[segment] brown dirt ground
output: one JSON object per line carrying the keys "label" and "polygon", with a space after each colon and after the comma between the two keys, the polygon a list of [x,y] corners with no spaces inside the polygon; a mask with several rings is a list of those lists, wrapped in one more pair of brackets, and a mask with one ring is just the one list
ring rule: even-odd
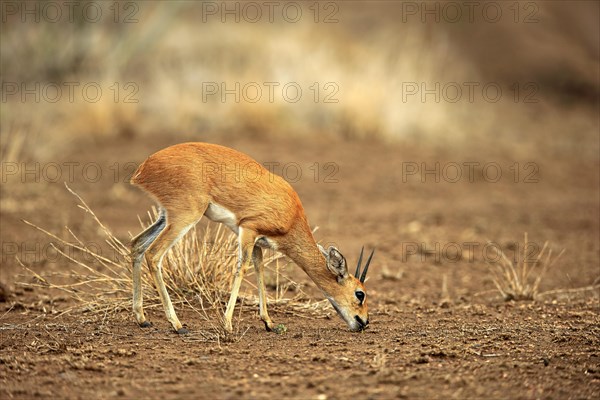
{"label": "brown dirt ground", "polygon": [[[496,294],[480,250],[489,238],[510,250],[526,230],[536,244],[548,240],[555,252],[565,247],[567,253],[543,276],[541,291],[586,287],[598,282],[599,236],[598,162],[539,151],[516,153],[472,144],[457,151],[416,144],[396,144],[323,138],[307,142],[297,138],[259,140],[255,138],[196,136],[185,139],[219,142],[241,150],[261,161],[297,162],[303,167],[303,178],[293,184],[303,201],[311,223],[319,226],[318,239],[338,244],[352,265],[361,245],[378,248],[368,283],[371,325],[363,334],[350,333],[330,309],[319,313],[296,311],[282,305],[270,307],[272,318],[288,327],[286,335],[265,333],[254,306],[243,305],[239,325],[244,334],[235,343],[204,342],[200,333],[210,326],[195,313],[181,306],[175,307],[193,334],[182,337],[172,333],[160,308],[147,310],[155,327],[140,330],[128,309],[105,315],[72,313],[58,317],[53,313],[72,303],[51,293],[24,290],[14,283],[23,280],[13,254],[2,253],[2,279],[10,289],[8,300],[0,304],[0,397],[5,398],[350,398],[597,398],[600,393],[600,324],[598,291],[555,293],[538,302],[503,302]],[[77,231],[93,231],[60,183],[22,183],[12,193],[3,192],[2,243],[18,243],[20,258],[32,258],[22,249],[49,241],[20,222],[21,217],[58,232],[67,224]],[[97,184],[78,180],[70,185],[89,202],[98,215],[123,239],[138,229],[136,214],[143,214],[151,204],[140,192],[124,183],[124,175],[115,182],[110,171]],[[474,182],[421,182],[419,176],[402,180],[402,162],[446,163],[467,161],[496,162],[501,166],[504,177],[494,184],[478,177]],[[167,137],[150,142],[126,138],[66,149],[63,160],[84,162],[94,160],[107,168],[114,163],[139,162],[150,153],[174,142]],[[514,182],[509,166],[534,162],[539,168],[538,183]],[[337,183],[315,182],[309,166],[316,162],[338,164]],[[65,265],[38,258],[27,263],[37,272],[65,269]],[[435,248],[457,242],[464,250],[459,260]],[[407,244],[418,243],[422,250],[409,257]],[[299,282],[311,284],[296,270],[288,272]],[[465,250],[465,242],[479,244],[471,253]]]}

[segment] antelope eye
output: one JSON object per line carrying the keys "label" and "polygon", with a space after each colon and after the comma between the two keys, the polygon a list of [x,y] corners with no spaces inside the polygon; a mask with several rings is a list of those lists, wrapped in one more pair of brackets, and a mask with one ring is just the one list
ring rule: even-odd
{"label": "antelope eye", "polygon": [[355,294],[356,297],[360,302],[362,304],[365,298],[365,294],[364,292],[359,290],[360,291],[356,291]]}

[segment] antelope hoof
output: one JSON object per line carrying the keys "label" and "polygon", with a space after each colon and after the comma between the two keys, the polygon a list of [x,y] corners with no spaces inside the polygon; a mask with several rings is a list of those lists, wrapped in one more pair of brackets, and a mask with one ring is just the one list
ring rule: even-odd
{"label": "antelope hoof", "polygon": [[177,328],[176,333],[180,335],[184,335],[189,334],[189,330],[187,328],[183,327],[178,329]]}
{"label": "antelope hoof", "polygon": [[147,328],[153,326],[153,324],[152,323],[148,321],[143,321],[145,322],[139,323],[139,327],[143,328]]}
{"label": "antelope hoof", "polygon": [[265,326],[266,331],[271,332],[273,331],[274,327],[273,328],[273,323],[270,321],[263,321],[263,322]]}

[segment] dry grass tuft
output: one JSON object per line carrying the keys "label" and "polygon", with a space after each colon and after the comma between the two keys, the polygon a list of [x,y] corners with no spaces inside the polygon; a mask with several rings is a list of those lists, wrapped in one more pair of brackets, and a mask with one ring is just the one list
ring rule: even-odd
{"label": "dry grass tuft", "polygon": [[[77,198],[79,207],[96,222],[111,256],[107,257],[99,247],[90,245],[68,227],[69,241],[28,221],[24,222],[50,237],[52,248],[75,266],[70,272],[56,272],[41,274],[34,272],[18,260],[33,278],[30,282],[19,282],[21,286],[52,289],[64,292],[76,302],[59,314],[73,312],[108,313],[131,309],[132,286],[130,248],[115,236],[80,196],[67,186],[67,190]],[[237,262],[237,242],[235,236],[220,225],[209,224],[200,232],[195,227],[186,235],[167,254],[163,265],[165,282],[175,304],[190,308],[209,323],[210,330],[200,332],[198,337],[190,336],[190,340],[205,340],[228,341],[239,339],[243,334],[239,329],[233,336],[226,333],[223,320],[224,308],[229,297],[234,268]],[[299,300],[307,297],[295,282],[279,273],[286,264],[282,262],[283,256],[275,253],[266,253],[265,258],[266,274],[275,274],[275,299],[269,300],[269,304],[285,303],[293,309],[314,310],[317,305],[321,312],[324,306],[322,302],[310,304]],[[146,269],[142,279],[145,307],[162,307],[151,276]],[[258,304],[257,296],[239,296],[242,303]],[[149,216],[147,223],[140,222],[143,229],[156,219],[157,214],[155,209]],[[288,296],[288,288],[297,289],[293,297]],[[255,287],[248,279],[247,284]],[[250,270],[247,277],[253,274]]]}
{"label": "dry grass tuft", "polygon": [[545,273],[562,255],[566,251],[563,249],[554,259],[552,256],[552,249],[549,249],[547,240],[543,245],[540,251],[536,256],[537,244],[529,242],[527,233],[525,231],[522,251],[516,254],[516,259],[514,262],[509,259],[502,250],[495,246],[491,246],[498,257],[499,261],[494,263],[489,263],[490,270],[493,275],[493,281],[497,289],[506,301],[515,300],[535,300],[538,294],[539,285]]}

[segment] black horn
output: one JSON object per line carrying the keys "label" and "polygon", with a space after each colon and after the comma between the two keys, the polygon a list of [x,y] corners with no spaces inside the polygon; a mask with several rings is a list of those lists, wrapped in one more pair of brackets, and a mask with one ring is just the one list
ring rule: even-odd
{"label": "black horn", "polygon": [[356,277],[358,277],[360,273],[360,271],[362,260],[364,248],[364,245],[361,250],[361,252],[358,261],[355,274],[353,275]]}
{"label": "black horn", "polygon": [[369,266],[372,258],[374,254],[375,250],[373,250],[366,262],[364,269],[360,278],[360,282],[364,283]]}

